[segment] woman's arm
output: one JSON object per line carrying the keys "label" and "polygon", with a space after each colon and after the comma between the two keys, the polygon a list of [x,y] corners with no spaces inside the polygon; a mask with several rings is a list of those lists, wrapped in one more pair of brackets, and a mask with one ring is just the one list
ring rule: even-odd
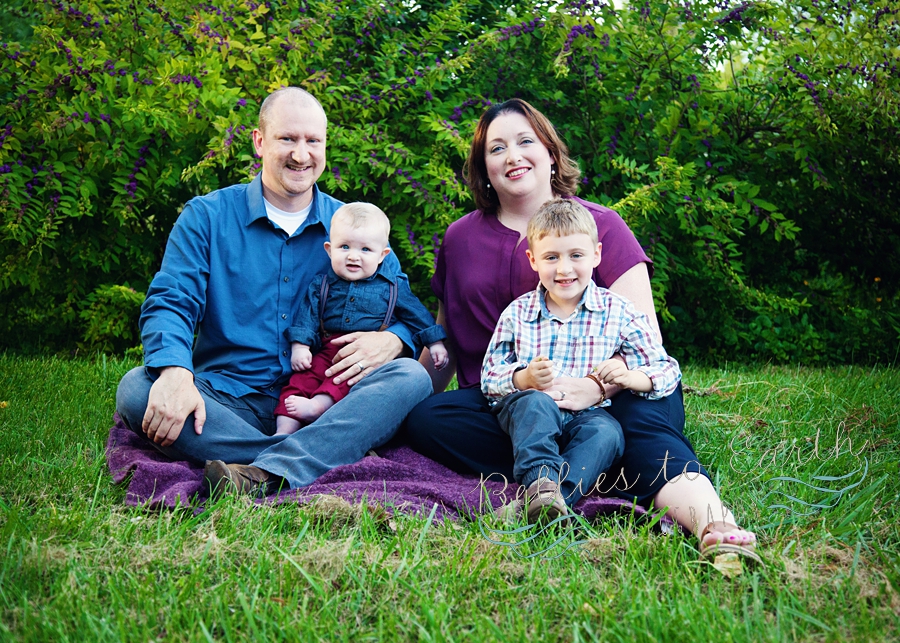
{"label": "woman's arm", "polygon": [[[457,361],[452,347],[452,343],[449,340],[443,345],[447,348],[449,360],[447,366],[438,371],[434,366],[428,348],[423,349],[419,361],[427,370],[432,380],[434,392],[437,393],[444,391],[449,384],[455,374]],[[436,323],[447,329],[446,322],[446,315],[444,310],[443,303],[439,301]]]}
{"label": "woman's arm", "polygon": [[[651,327],[656,335],[657,340],[662,344],[662,339],[655,310],[650,283],[649,274],[646,263],[642,262],[635,265],[620,276],[614,283],[610,285],[609,290],[631,301],[637,310],[648,315]],[[604,384],[604,392],[608,400],[624,389],[614,384]],[[624,364],[624,357],[617,353],[613,357],[621,360]]]}
{"label": "woman's arm", "polygon": [[648,271],[646,263],[642,262],[632,267],[620,276],[614,283],[610,285],[609,290],[631,301],[638,311],[646,314],[649,318],[650,324],[656,335],[657,340],[662,344],[662,338],[656,314]]}

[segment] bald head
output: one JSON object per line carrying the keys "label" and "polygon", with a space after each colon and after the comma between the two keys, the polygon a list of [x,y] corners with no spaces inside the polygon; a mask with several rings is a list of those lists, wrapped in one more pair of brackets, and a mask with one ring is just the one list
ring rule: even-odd
{"label": "bald head", "polygon": [[261,132],[265,132],[270,118],[271,111],[276,104],[282,101],[289,101],[302,108],[316,108],[321,112],[327,123],[327,116],[318,100],[311,94],[305,90],[298,87],[289,86],[291,87],[283,87],[270,93],[264,100],[260,108],[259,115],[258,128]]}

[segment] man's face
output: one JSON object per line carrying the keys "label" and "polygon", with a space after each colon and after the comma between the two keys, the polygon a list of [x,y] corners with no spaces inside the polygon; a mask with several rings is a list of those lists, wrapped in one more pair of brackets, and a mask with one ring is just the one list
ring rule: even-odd
{"label": "man's face", "polygon": [[310,204],[312,197],[312,188],[325,169],[326,157],[326,136],[327,122],[324,114],[318,106],[287,94],[280,97],[270,110],[265,132],[253,130],[254,147],[263,160],[262,180],[265,198],[276,207],[287,212],[297,212]]}

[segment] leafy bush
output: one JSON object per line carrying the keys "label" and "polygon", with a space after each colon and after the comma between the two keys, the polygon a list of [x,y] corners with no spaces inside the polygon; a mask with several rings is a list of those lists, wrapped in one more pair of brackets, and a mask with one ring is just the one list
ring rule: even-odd
{"label": "leafy bush", "polygon": [[[126,331],[134,311],[127,285],[142,293],[159,263],[167,234],[188,198],[252,176],[260,168],[249,139],[260,100],[278,85],[302,85],[320,98],[329,116],[329,166],[319,184],[340,199],[377,201],[393,220],[392,242],[419,295],[434,304],[427,284],[445,226],[472,208],[460,172],[475,121],[485,106],[518,95],[532,102],[555,122],[583,169],[582,196],[612,205],[623,214],[655,261],[654,291],[669,345],[677,356],[810,361],[894,360],[900,328],[898,193],[898,15],[891,3],[819,0],[791,4],[686,2],[680,5],[654,0],[619,9],[596,0],[562,3],[526,2],[236,2],[225,9],[186,0],[160,0],[139,5],[118,0],[72,3],[54,0],[39,6],[11,4],[0,62],[0,203],[2,207],[0,287],[0,345],[63,348],[77,344],[118,351],[137,338]],[[40,12],[31,34],[21,22]]]}

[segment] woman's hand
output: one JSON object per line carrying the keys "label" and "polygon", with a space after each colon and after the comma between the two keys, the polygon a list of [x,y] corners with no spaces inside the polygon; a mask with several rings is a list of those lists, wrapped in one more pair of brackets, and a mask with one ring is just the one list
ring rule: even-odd
{"label": "woman's hand", "polygon": [[334,377],[334,384],[340,384],[346,381],[351,387],[376,368],[392,360],[400,355],[403,349],[403,345],[399,337],[388,331],[382,332],[356,332],[347,334],[331,340],[332,343],[346,345],[338,351],[333,361],[333,365],[325,372],[325,377]]}
{"label": "woman's hand", "polygon": [[602,398],[602,393],[597,385],[593,380],[585,378],[557,377],[554,381],[553,385],[544,391],[556,401],[559,408],[571,412],[583,410],[599,403]]}

